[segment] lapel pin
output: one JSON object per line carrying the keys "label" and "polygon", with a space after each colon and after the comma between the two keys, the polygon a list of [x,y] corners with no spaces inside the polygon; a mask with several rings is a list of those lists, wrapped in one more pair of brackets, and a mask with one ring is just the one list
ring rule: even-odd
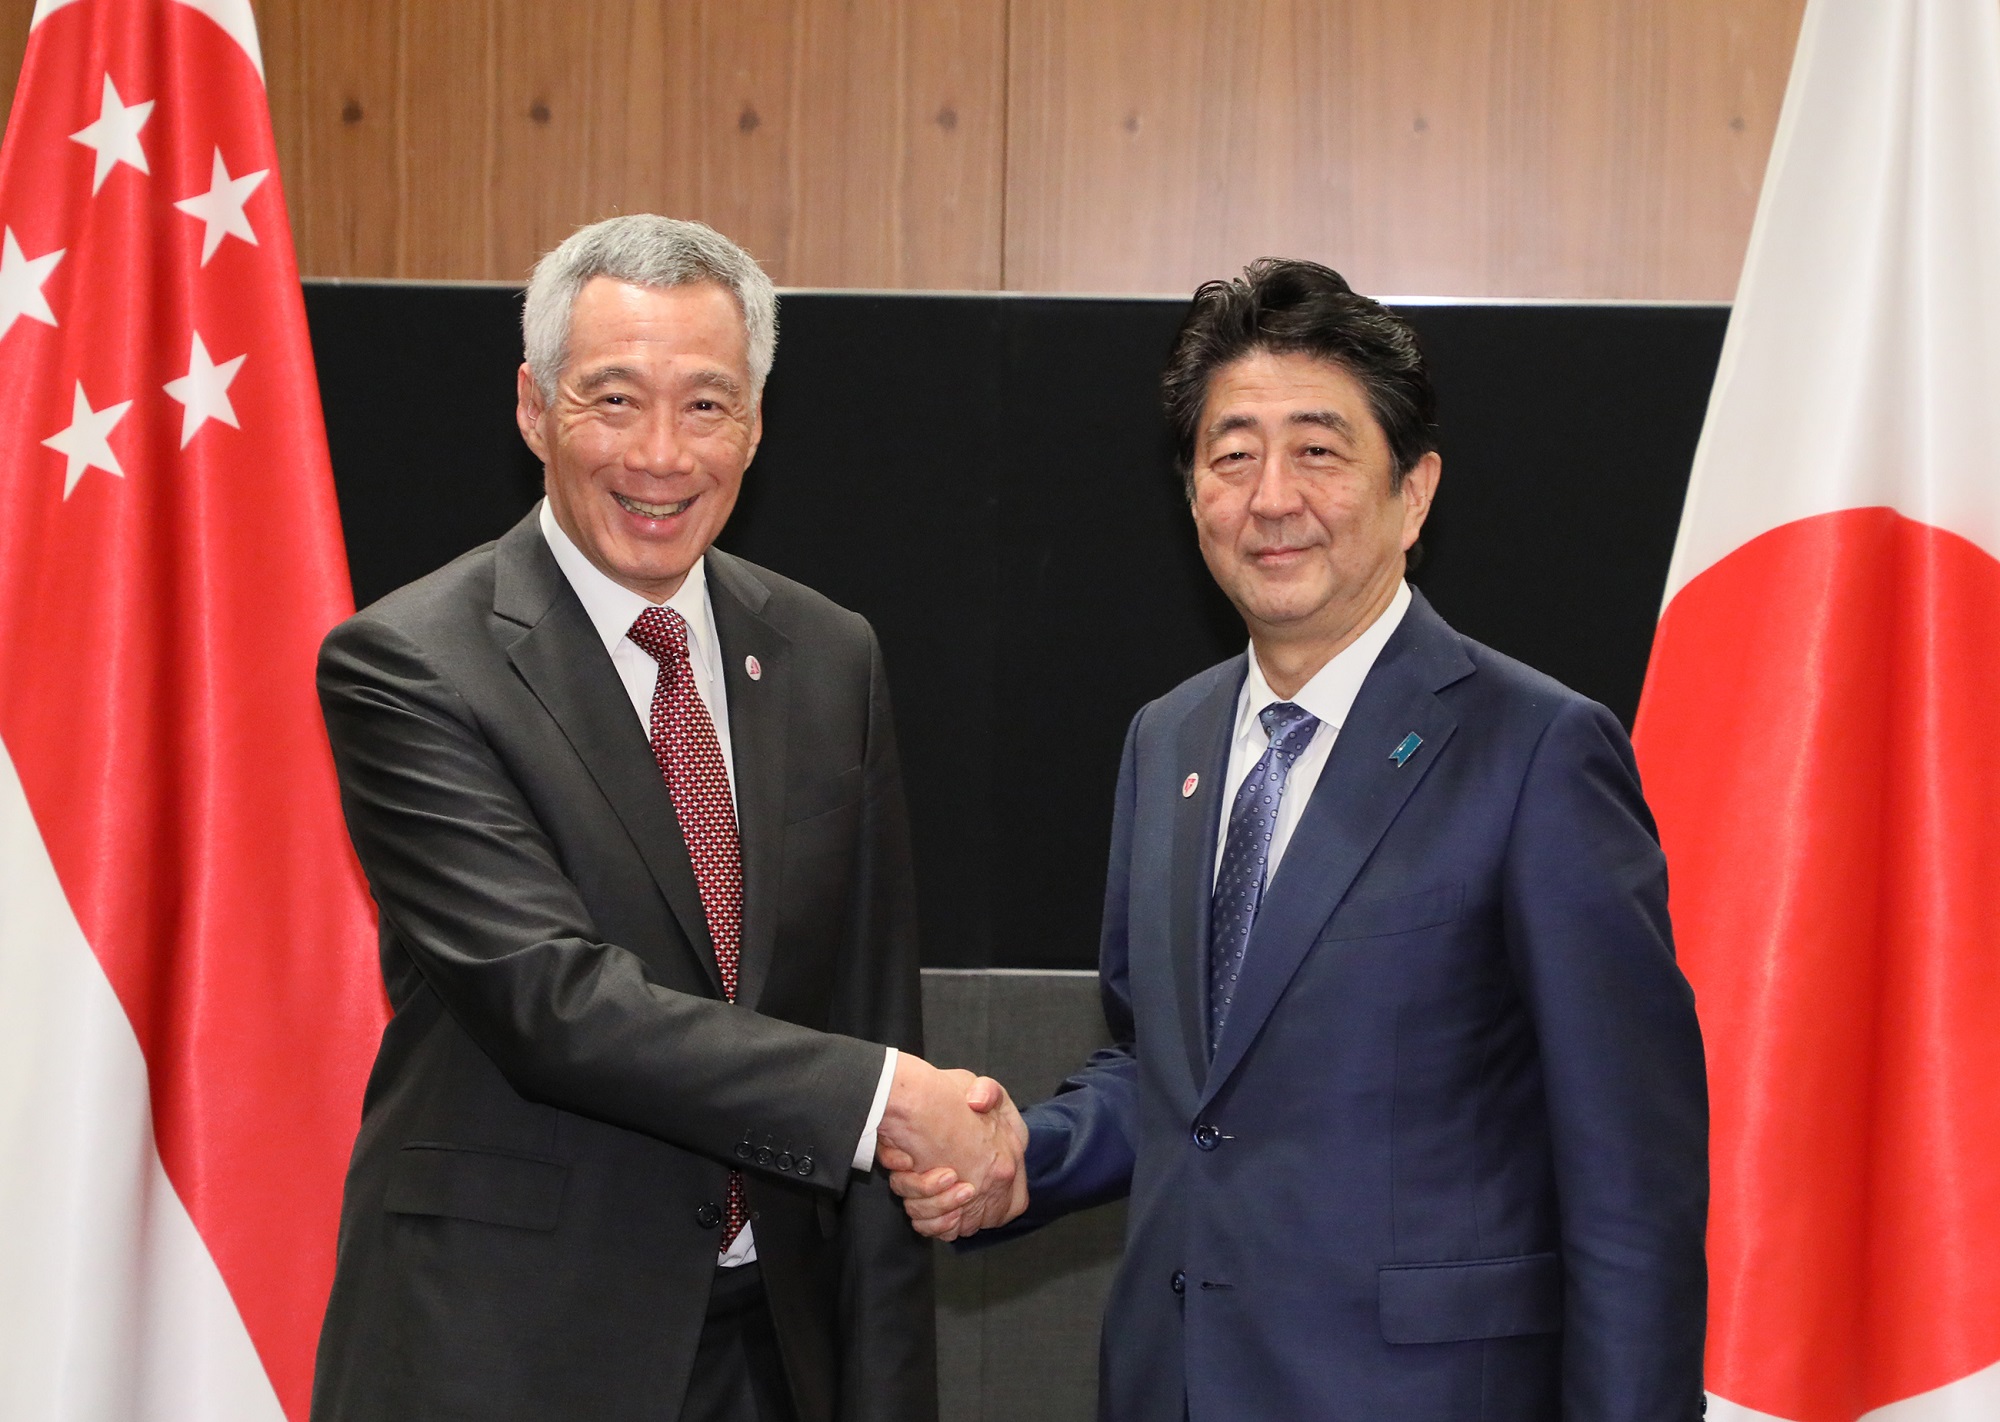
{"label": "lapel pin", "polygon": [[762,668],[759,659],[754,655],[747,655],[744,662],[745,670],[750,679],[754,681],[761,680]]}
{"label": "lapel pin", "polygon": [[1199,773],[1190,773],[1183,781],[1180,792],[1183,799],[1192,797],[1199,785]]}
{"label": "lapel pin", "polygon": [[1406,735],[1390,754],[1390,758],[1398,768],[1404,766],[1422,744],[1422,737],[1413,731]]}

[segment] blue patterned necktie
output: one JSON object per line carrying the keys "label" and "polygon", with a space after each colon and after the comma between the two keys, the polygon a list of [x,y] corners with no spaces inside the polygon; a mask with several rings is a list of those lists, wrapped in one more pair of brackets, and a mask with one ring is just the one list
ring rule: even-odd
{"label": "blue patterned necktie", "polygon": [[1212,901],[1210,949],[1209,1049],[1212,1056],[1234,996],[1250,933],[1263,896],[1277,814],[1291,768],[1309,744],[1320,721],[1295,703],[1278,701],[1259,713],[1270,744],[1239,788],[1234,801]]}

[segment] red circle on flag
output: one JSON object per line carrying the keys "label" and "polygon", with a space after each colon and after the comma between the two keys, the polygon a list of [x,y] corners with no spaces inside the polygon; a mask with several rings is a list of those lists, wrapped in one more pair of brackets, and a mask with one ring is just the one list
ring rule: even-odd
{"label": "red circle on flag", "polygon": [[1991,650],[2000,621],[2000,562],[1966,539],[1874,507],[1799,520],[1748,542],[1689,583],[1669,605],[1659,628],[1634,740],[1669,862],[1674,937],[1701,1014],[1713,1102],[1709,1388],[1746,1408],[1803,1422],[1842,1422],[1967,1376],[2000,1358],[2000,1226],[2000,962],[2000,899],[1991,890],[2000,862],[2000,759],[1990,749],[2000,703]]}

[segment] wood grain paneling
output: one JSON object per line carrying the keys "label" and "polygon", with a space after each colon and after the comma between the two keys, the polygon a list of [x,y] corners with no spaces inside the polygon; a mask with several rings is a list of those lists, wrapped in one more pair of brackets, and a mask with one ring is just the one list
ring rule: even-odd
{"label": "wood grain paneling", "polygon": [[1361,289],[1398,294],[1725,299],[1732,294],[1804,0],[1593,0],[1013,0],[1005,284],[1024,290],[1182,291],[1264,254],[1311,256],[1342,268]]}
{"label": "wood grain paneling", "polygon": [[[1805,0],[1113,0],[257,0],[285,181],[302,268],[308,275],[519,279],[535,257],[577,224],[617,211],[658,210],[703,218],[739,240],[790,285],[1179,292],[1265,253],[1310,255],[1340,266],[1363,290],[1408,295],[1728,298],[1735,282]],[[16,0],[0,19],[0,79],[11,91],[30,7]]]}
{"label": "wood grain paneling", "polygon": [[487,275],[523,278],[537,256],[584,222],[620,211],[646,210],[664,202],[662,151],[665,129],[661,116],[670,85],[660,66],[663,49],[659,9],[651,5],[550,5],[544,0],[500,0],[494,46],[495,123],[491,168],[494,190],[493,249],[481,268]]}
{"label": "wood grain paneling", "polygon": [[757,254],[781,283],[811,285],[992,288],[1000,283],[1005,0],[679,0],[590,0],[555,6],[542,0],[263,0],[264,29],[299,51],[272,66],[272,89],[303,271],[318,275],[520,279],[536,256],[579,224],[619,211],[656,210],[708,220]]}
{"label": "wood grain paneling", "polygon": [[0,9],[0,117],[9,114],[25,50],[32,5],[16,0]]}

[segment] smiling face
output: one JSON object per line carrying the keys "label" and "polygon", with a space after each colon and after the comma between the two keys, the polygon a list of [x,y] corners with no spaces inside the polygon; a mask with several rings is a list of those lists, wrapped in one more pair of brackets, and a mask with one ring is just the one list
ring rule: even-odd
{"label": "smiling face", "polygon": [[726,523],[761,436],[761,409],[753,399],[744,318],[729,291],[713,282],[651,289],[599,276],[586,284],[574,302],[567,358],[553,398],[545,402],[524,364],[518,375],[517,419],[524,439],[544,464],[546,492],[557,523],[591,562],[613,580],[657,603],[671,597]]}
{"label": "smiling face", "polygon": [[1343,368],[1312,356],[1255,351],[1219,369],[1211,379],[1196,434],[1191,500],[1201,551],[1215,579],[1245,618],[1268,675],[1282,662],[1303,672],[1299,685],[1387,609],[1405,569],[1405,552],[1418,537],[1436,489],[1440,466],[1436,453],[1424,455],[1394,490],[1392,453],[1360,383]]}

